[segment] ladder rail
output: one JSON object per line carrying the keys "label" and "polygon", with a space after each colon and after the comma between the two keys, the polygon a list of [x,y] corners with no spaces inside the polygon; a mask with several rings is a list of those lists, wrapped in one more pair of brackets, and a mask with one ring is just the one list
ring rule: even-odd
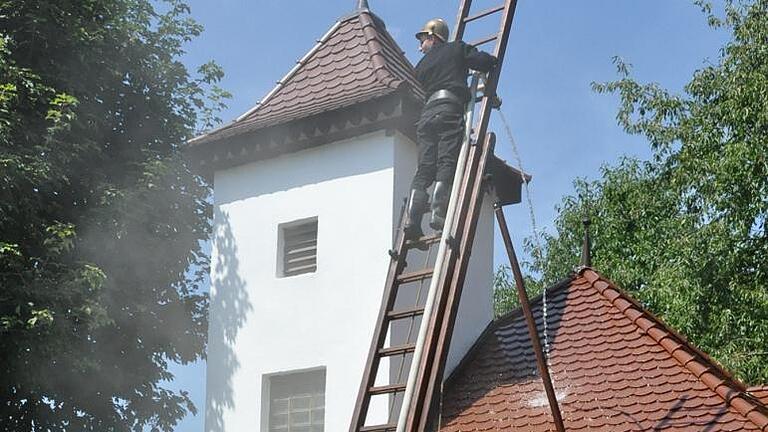
{"label": "ladder rail", "polygon": [[[441,277],[433,277],[428,292],[414,352],[397,424],[397,432],[401,432],[405,430],[408,421],[410,409],[413,400],[414,388],[417,384],[416,380],[418,375],[426,341],[428,327],[432,315],[436,296]],[[446,255],[449,251],[449,238],[452,232],[449,228],[453,225],[457,203],[457,198],[460,192],[464,170],[470,149],[471,133],[471,127],[465,127],[465,132],[458,159],[448,207],[446,213],[442,237],[439,247],[434,268],[434,275],[442,275]],[[474,112],[475,99],[471,97],[466,107],[465,121],[467,125],[471,125]],[[479,79],[477,74],[472,79],[471,94],[476,94]]]}
{"label": "ladder rail", "polygon": [[470,220],[470,229],[475,230],[471,222],[476,222],[476,218],[472,219],[465,197],[469,195],[470,200],[478,193],[473,186],[480,177],[478,152],[482,153],[483,149],[487,147],[487,143],[483,141],[483,145],[470,145],[468,161],[463,176],[464,181],[467,186],[463,191],[462,198],[458,201],[457,220],[452,227],[452,236],[458,240],[462,247],[451,251],[446,258],[447,262],[446,271],[441,274],[436,295],[438,306],[435,313],[425,327],[425,353],[420,364],[417,369],[416,384],[413,391],[415,396],[409,409],[408,421],[405,430],[412,431],[423,414],[426,418],[429,407],[426,396],[436,352],[435,337],[435,330],[445,319],[445,307],[446,295],[449,291],[451,282],[456,274],[457,262],[461,257],[470,256],[472,244],[467,242],[468,238],[464,234],[464,229],[467,225],[466,221]]}
{"label": "ladder rail", "polygon": [[462,40],[463,38],[467,22],[465,21],[465,17],[467,17],[471,8],[472,0],[461,0],[456,20],[453,40]]}
{"label": "ladder rail", "polygon": [[[350,432],[357,432],[365,426],[366,415],[370,404],[370,396],[368,390],[374,386],[381,358],[378,354],[379,347],[384,345],[386,339],[388,322],[386,315],[392,308],[396,299],[393,290],[399,289],[396,279],[406,265],[403,253],[391,258],[381,304],[367,360],[358,394],[350,428]],[[405,237],[402,229],[398,229],[395,244],[395,251],[402,251],[405,243]],[[404,206],[403,214],[408,210]],[[401,214],[401,223],[405,218]]]}
{"label": "ladder rail", "polygon": [[[485,181],[482,175],[476,175],[467,212],[468,223],[464,225],[462,236],[468,246],[467,251],[459,256],[454,266],[455,270],[452,276],[451,283],[445,297],[443,308],[443,317],[436,322],[441,323],[437,331],[435,354],[423,398],[421,404],[422,408],[418,422],[419,426],[418,430],[424,430],[429,420],[429,409],[432,405],[434,397],[441,388],[447,358],[450,347],[451,337],[457,316],[458,308],[463,290],[463,283],[468,269],[472,247],[476,231],[476,225],[480,215],[484,192],[483,185]],[[495,134],[491,133],[486,134],[486,143],[484,144],[477,169],[478,174],[484,172],[495,145]]]}

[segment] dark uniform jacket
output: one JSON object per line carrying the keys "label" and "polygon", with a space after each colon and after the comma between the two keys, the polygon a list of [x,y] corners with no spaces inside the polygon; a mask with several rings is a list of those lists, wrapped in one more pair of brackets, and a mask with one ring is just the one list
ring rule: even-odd
{"label": "dark uniform jacket", "polygon": [[[446,43],[437,43],[424,55],[415,68],[416,76],[428,97],[435,92],[442,89],[448,90],[460,98],[464,104],[470,97],[467,81],[469,69],[487,72],[493,68],[496,62],[495,57],[461,41],[454,41]],[[435,102],[425,107],[424,112],[431,111],[434,105],[442,105],[448,101],[443,100]]]}
{"label": "dark uniform jacket", "polygon": [[496,58],[460,41],[446,43],[437,43],[425,54],[415,68],[416,76],[425,91],[427,98],[438,90],[448,90],[460,99],[458,101],[448,98],[438,99],[426,104],[417,123],[417,138],[419,150],[418,167],[412,183],[412,189],[425,190],[434,181],[450,183],[453,178],[459,152],[464,135],[464,105],[470,98],[470,93],[466,83],[469,68],[487,73],[496,64]]}

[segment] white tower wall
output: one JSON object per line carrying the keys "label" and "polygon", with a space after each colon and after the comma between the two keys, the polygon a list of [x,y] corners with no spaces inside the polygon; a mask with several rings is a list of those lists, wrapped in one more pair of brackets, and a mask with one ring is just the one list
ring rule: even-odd
{"label": "white tower wall", "polygon": [[[215,172],[214,238],[212,255],[210,320],[207,374],[206,430],[212,432],[255,430],[267,431],[264,399],[268,393],[265,377],[288,372],[325,369],[325,432],[347,431],[381,300],[393,236],[415,166],[416,146],[402,135],[380,132]],[[448,365],[449,373],[492,318],[491,296],[492,264],[492,216],[487,202],[480,222]],[[317,271],[292,277],[278,277],[278,227],[283,223],[317,217]],[[383,420],[385,414],[381,406],[373,406],[374,415]]]}

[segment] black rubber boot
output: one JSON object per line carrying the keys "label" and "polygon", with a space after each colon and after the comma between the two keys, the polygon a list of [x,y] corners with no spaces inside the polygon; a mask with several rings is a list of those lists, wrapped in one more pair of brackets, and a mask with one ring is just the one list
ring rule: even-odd
{"label": "black rubber boot", "polygon": [[421,228],[421,220],[426,208],[428,197],[427,193],[423,190],[413,189],[411,192],[408,205],[407,220],[404,230],[406,240],[416,241],[423,236],[423,232]]}
{"label": "black rubber boot", "polygon": [[444,225],[447,209],[451,191],[451,186],[448,182],[439,181],[435,183],[432,196],[430,226],[437,231],[441,231]]}

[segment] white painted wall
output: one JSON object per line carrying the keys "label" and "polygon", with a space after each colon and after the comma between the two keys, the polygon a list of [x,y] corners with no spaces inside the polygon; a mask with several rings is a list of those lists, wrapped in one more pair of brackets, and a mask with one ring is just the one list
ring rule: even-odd
{"label": "white painted wall", "polygon": [[493,201],[487,194],[483,202],[476,230],[474,244],[460,304],[445,370],[445,377],[448,377],[493,318],[493,298],[492,294],[493,276],[493,244],[494,228]]}
{"label": "white painted wall", "polygon": [[[381,299],[389,259],[388,252],[415,166],[416,146],[401,134],[388,135],[381,131],[357,138],[220,171],[215,174],[215,208],[211,279],[211,299],[207,377],[206,432],[256,431],[266,423],[262,416],[262,383],[264,375],[326,367],[326,432],[344,431],[348,428]],[[449,361],[448,373],[492,318],[490,287],[492,276],[492,215],[486,210],[481,219]],[[278,224],[313,217],[318,218],[318,259],[316,272],[287,278],[276,278]],[[373,407],[380,417],[385,414],[381,407]]]}

